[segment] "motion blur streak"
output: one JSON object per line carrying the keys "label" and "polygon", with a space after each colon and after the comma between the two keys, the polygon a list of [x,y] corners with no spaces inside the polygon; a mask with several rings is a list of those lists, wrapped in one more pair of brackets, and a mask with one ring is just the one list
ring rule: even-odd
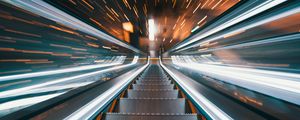
{"label": "motion blur streak", "polygon": [[300,105],[300,2],[296,0],[0,0],[0,119],[14,120],[25,119],[39,120],[44,119],[63,119],[132,120],[141,119],[188,120],[251,119],[255,120],[274,119],[299,119]]}
{"label": "motion blur streak", "polygon": [[113,100],[111,99],[115,96],[112,96],[118,93],[126,87],[133,79],[149,65],[149,59],[147,63],[147,64],[133,72],[135,73],[130,73],[131,75],[124,79],[120,82],[115,85],[111,88],[103,93],[93,100],[87,104],[83,106],[75,112],[64,119],[66,120],[87,120],[93,116],[98,110],[107,104],[108,101]]}
{"label": "motion blur streak", "polygon": [[[63,94],[74,89],[91,84],[103,82],[109,80],[125,70],[140,64],[140,58],[143,59],[143,52],[101,31],[96,29],[72,16],[65,13],[41,0],[33,1],[22,0],[14,1],[6,0],[0,2],[1,9],[0,22],[0,43],[0,65],[1,69],[0,74],[0,102],[1,106],[0,113],[0,117],[13,112],[44,101]],[[6,105],[14,104],[14,106],[5,108]]]}
{"label": "motion blur streak", "polygon": [[244,20],[262,12],[271,8],[286,1],[287,0],[269,0],[265,2],[264,2],[257,6],[253,8],[248,10],[242,14],[237,16],[217,27],[201,35],[196,37],[196,38],[189,40],[185,43],[175,48],[175,50],[179,49],[189,44],[202,39],[206,37],[224,29],[228,27],[238,23]]}
{"label": "motion blur streak", "polygon": [[51,94],[42,96],[27,98],[17,100],[4,103],[0,104],[0,109],[2,112],[6,110],[9,111],[9,109],[24,107],[34,104],[41,102],[54,97],[64,94],[62,93],[57,93],[55,94]]}
{"label": "motion blur streak", "polygon": [[[220,39],[225,38],[228,36],[233,36],[237,34],[241,33],[249,29],[265,24],[288,16],[294,15],[300,12],[300,7],[298,6],[294,6],[296,7],[291,9],[278,14],[277,12],[276,15],[270,17],[268,16],[264,17],[266,18],[260,21],[254,22],[251,24],[246,25],[240,28],[230,31],[227,32],[219,36],[206,40],[204,40],[197,44],[191,45],[193,46],[185,47],[185,48],[178,51],[178,52],[181,51],[188,49],[192,47],[198,46],[202,44],[209,43],[207,42],[212,42]],[[202,39],[200,38],[201,39],[196,39],[198,40]],[[192,41],[191,42],[192,44]]]}
{"label": "motion blur streak", "polygon": [[36,88],[43,87],[59,83],[61,83],[69,81],[73,81],[77,79],[82,79],[97,75],[101,73],[104,73],[109,71],[113,71],[119,69],[128,67],[134,65],[134,63],[132,64],[130,64],[118,66],[102,70],[79,75],[65,78],[61,78],[61,79],[54,80],[47,82],[39,84],[26,87],[20,88],[15,89],[2,92],[0,92],[0,98],[2,98],[15,94],[19,93],[19,92],[31,90]]}
{"label": "motion blur streak", "polygon": [[126,48],[134,50],[136,52],[141,52],[135,48],[128,45],[104,33],[81,21],[75,18],[48,4],[41,0],[30,1],[26,0],[15,0],[17,1],[4,0],[9,3],[25,9],[42,16],[57,22],[75,29],[77,29],[86,33],[96,36],[105,40],[110,41],[121,46],[123,46]]}
{"label": "motion blur streak", "polygon": [[14,75],[0,77],[0,81],[6,81],[11,80],[28,78],[35,77],[51,75],[55,74],[59,74],[63,72],[63,73],[74,72],[79,71],[92,69],[106,67],[117,65],[119,65],[123,63],[124,62],[124,58],[123,59],[122,56],[120,60],[115,62],[115,63],[106,64],[92,65],[82,66],[71,68],[61,69],[57,70],[47,71],[41,72],[29,73]]}
{"label": "motion blur streak", "polygon": [[[195,101],[198,105],[202,107],[209,116],[214,120],[233,120],[233,118],[232,118],[223,111],[220,109],[206,98],[198,92],[197,92],[196,88],[191,87],[194,85],[188,83],[188,82],[183,81],[184,79],[180,78],[166,67],[166,66],[162,64],[161,60],[160,59],[160,64],[180,85],[184,90],[190,94],[190,95]],[[184,78],[186,79],[188,78]]]}
{"label": "motion blur streak", "polygon": [[300,105],[299,97],[300,91],[300,75],[296,74],[280,72],[269,71],[265,70],[259,70],[247,68],[231,67],[227,66],[215,65],[196,63],[191,60],[194,59],[190,56],[180,56],[181,58],[176,57],[172,55],[172,60],[173,64],[183,67],[198,71],[202,74],[225,81],[229,83],[233,84],[253,90],[262,93],[281,99]]}

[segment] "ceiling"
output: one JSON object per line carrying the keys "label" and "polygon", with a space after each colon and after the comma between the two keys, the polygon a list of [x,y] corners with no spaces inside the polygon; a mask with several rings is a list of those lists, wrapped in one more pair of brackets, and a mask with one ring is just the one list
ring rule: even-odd
{"label": "ceiling", "polygon": [[[155,44],[160,44],[156,46],[162,46],[167,50],[177,43],[183,40],[189,36],[195,31],[200,30],[202,26],[207,24],[214,19],[239,2],[239,0],[52,0],[47,1],[57,7],[101,30],[106,32],[121,40],[124,40],[124,30],[121,23],[128,22],[133,23],[134,32],[138,34],[139,37],[140,47],[145,50],[149,49],[148,30],[148,19],[154,19],[156,30],[155,38],[156,36]],[[160,47],[155,47],[151,49],[157,49]]]}

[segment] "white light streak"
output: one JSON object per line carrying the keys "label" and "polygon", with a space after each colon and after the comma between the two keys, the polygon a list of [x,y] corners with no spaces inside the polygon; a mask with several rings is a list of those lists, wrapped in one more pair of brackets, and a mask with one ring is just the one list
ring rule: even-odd
{"label": "white light streak", "polygon": [[45,95],[43,96],[33,97],[21,99],[7,102],[3,103],[0,104],[0,112],[4,110],[7,110],[19,107],[26,106],[38,103],[46,100],[60,95],[64,93],[57,93],[55,94]]}
{"label": "white light streak", "polygon": [[192,86],[194,85],[191,85],[187,82],[186,82],[181,79],[175,74],[170,70],[162,64],[161,59],[160,57],[160,64],[170,75],[192,98],[213,120],[233,120],[232,118],[220,109],[206,98],[194,88]]}
{"label": "white light streak", "polygon": [[12,75],[0,77],[0,81],[6,81],[20,79],[30,78],[34,77],[38,77],[42,76],[58,74],[65,73],[80,71],[93,69],[105,67],[111,66],[118,65],[122,64],[124,61],[124,57],[127,57],[125,56],[121,57],[120,55],[120,60],[118,60],[113,63],[109,63],[94,65],[89,65],[76,67],[63,69],[53,70],[46,71],[40,72],[27,73],[23,74]]}
{"label": "white light streak", "polygon": [[220,35],[207,40],[205,40],[202,42],[201,43],[186,47],[180,50],[180,51],[185,50],[189,48],[194,47],[198,45],[203,43],[210,42],[218,40],[222,38],[225,38],[232,35],[239,33],[243,33],[245,31],[258,26],[274,21],[275,21],[288,16],[299,13],[300,11],[300,7],[299,7],[292,9],[288,11],[286,11],[280,14],[275,15],[271,17],[266,18],[260,21],[249,24],[244,26],[240,28],[235,29],[233,30]]}
{"label": "white light streak", "polygon": [[197,71],[202,74],[220,80],[224,81],[228,83],[236,85],[255,91],[271,96],[284,100],[300,105],[300,87],[299,89],[300,83],[300,74],[281,72],[248,68],[234,67],[219,65],[213,65],[193,62],[191,57],[187,56],[186,57],[177,59],[177,57],[172,57],[173,64],[182,67]]}
{"label": "white light streak", "polygon": [[55,84],[66,82],[73,81],[75,81],[79,79],[84,79],[82,78],[88,79],[90,77],[106,72],[115,70],[120,69],[134,65],[135,64],[126,64],[128,65],[123,65],[109,68],[102,70],[97,71],[83,74],[75,76],[63,78],[55,80],[53,80],[46,82],[34,85],[24,87],[0,92],[0,98],[2,98],[25,91],[27,91],[38,88],[48,86]]}
{"label": "white light streak", "polygon": [[[287,0],[269,0],[265,2],[251,9],[250,9],[242,14],[237,16],[230,20],[208,31],[209,32],[202,33],[198,36],[189,40],[189,41],[176,47],[175,50],[179,49],[185,46],[194,42],[202,39],[206,37],[222,30],[240,22],[251,17],[260,13],[273,7],[286,1]],[[201,7],[202,8],[205,4]]]}
{"label": "white light streak", "polygon": [[27,91],[22,92],[5,96],[6,98],[9,97],[14,97],[22,95],[31,94],[35,94],[39,93],[48,92],[55,91],[64,90],[68,91],[67,89],[75,88],[87,85],[95,82],[96,81],[92,81],[86,82],[80,81],[76,83],[72,83],[64,84],[54,85],[43,87],[38,88],[29,90]]}
{"label": "white light streak", "polygon": [[129,76],[125,78],[121,81],[116,84],[111,88],[106,91],[102,94],[93,100],[76,111],[64,119],[66,120],[87,120],[98,110],[107,104],[107,102],[113,99],[114,95],[118,93],[125,87],[141,72],[149,65],[149,56],[148,59],[148,63],[133,73]]}

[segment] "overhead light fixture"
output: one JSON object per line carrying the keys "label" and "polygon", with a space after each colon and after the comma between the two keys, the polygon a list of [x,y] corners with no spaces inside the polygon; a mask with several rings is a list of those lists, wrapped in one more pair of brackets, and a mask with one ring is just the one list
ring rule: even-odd
{"label": "overhead light fixture", "polygon": [[149,31],[149,39],[150,41],[154,41],[155,37],[154,35],[155,33],[155,24],[153,19],[149,19],[148,22],[149,27],[148,25]]}
{"label": "overhead light fixture", "polygon": [[123,29],[126,31],[128,31],[132,33],[134,32],[133,29],[133,24],[132,26],[131,22],[124,22],[123,24],[122,22]]}

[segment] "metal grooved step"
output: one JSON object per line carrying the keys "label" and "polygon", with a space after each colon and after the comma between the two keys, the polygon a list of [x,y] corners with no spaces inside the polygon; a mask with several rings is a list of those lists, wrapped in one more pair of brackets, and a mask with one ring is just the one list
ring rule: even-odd
{"label": "metal grooved step", "polygon": [[128,90],[128,98],[178,98],[178,90],[155,90],[149,89],[151,90]]}
{"label": "metal grooved step", "polygon": [[141,77],[137,80],[149,81],[148,80],[150,81],[155,80],[161,81],[165,80],[169,80],[169,78],[167,77],[160,78],[158,77]]}
{"label": "metal grooved step", "polygon": [[123,98],[118,98],[118,103],[114,109],[111,113],[105,113],[105,120],[197,120],[197,114],[192,114],[187,112],[188,105],[185,98],[179,98],[179,92],[171,81],[159,65],[152,64],[142,73],[132,85],[131,89],[127,89],[127,95]]}
{"label": "metal grooved step", "polygon": [[171,84],[171,81],[169,80],[160,81],[156,80],[147,80],[149,81],[142,80],[138,80],[137,79],[136,84]]}
{"label": "metal grooved step", "polygon": [[123,98],[125,99],[120,99],[119,108],[119,112],[132,113],[140,113],[138,112],[145,113],[185,113],[185,99],[181,98],[179,99],[175,99],[153,98],[135,98],[137,99]]}
{"label": "metal grooved step", "polygon": [[138,84],[140,85],[136,84],[133,84],[133,89],[139,89],[137,90],[146,89],[173,89],[174,87],[174,85],[172,84],[165,85],[167,84],[164,85],[160,85],[156,84],[157,85],[150,84],[152,85],[148,84]]}

